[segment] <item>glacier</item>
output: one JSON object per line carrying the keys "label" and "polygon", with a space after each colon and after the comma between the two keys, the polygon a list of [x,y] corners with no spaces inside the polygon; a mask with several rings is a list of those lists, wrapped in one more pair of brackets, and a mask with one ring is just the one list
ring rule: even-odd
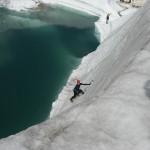
{"label": "glacier", "polygon": [[[33,126],[22,132],[0,140],[0,150],[57,150],[84,150],[82,149],[91,150],[91,149],[95,150],[99,149],[104,150],[150,150],[150,135],[149,131],[150,123],[150,68],[150,27],[149,23],[150,19],[150,1],[147,1],[145,5],[133,14],[128,16],[121,17],[117,15],[112,15],[112,19],[108,25],[104,24],[106,13],[102,12],[98,15],[102,17],[95,23],[97,36],[99,36],[98,32],[102,33],[103,39],[101,45],[93,52],[83,58],[79,67],[73,71],[66,85],[56,101],[53,104],[53,109],[48,120],[38,125]],[[93,80],[92,85],[86,88],[86,92],[72,103],[70,103],[69,99],[73,93],[71,93],[77,79],[79,79],[84,82],[89,82]],[[108,2],[114,3],[113,8],[114,14],[121,8],[115,4],[115,1],[107,1],[104,5],[105,10],[109,11]],[[90,10],[99,4],[99,1],[88,0],[89,4],[91,3]],[[50,2],[59,2],[68,5],[69,0],[62,0]],[[83,1],[83,0],[76,2],[72,1],[74,5],[84,2],[83,6],[88,4]],[[50,1],[45,1],[45,3]]]}

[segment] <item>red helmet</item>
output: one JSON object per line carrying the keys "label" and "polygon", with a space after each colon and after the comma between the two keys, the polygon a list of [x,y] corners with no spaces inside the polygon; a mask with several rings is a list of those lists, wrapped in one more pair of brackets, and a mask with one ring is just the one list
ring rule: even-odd
{"label": "red helmet", "polygon": [[80,80],[77,80],[77,83],[80,83]]}

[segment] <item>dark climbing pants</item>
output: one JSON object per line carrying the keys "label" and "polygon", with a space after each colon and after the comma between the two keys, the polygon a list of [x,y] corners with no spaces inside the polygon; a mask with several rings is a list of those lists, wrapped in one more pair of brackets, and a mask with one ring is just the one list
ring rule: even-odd
{"label": "dark climbing pants", "polygon": [[81,93],[84,94],[84,93],[80,88],[78,92],[77,92],[74,90],[73,89],[74,94],[71,98],[71,100],[72,100]]}

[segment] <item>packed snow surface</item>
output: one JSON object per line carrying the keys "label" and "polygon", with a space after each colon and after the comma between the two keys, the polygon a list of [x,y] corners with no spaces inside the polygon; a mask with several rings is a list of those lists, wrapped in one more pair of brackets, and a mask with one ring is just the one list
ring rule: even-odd
{"label": "packed snow surface", "polygon": [[[122,26],[119,20],[117,19],[120,26],[110,34],[106,38],[96,50],[96,51],[83,58],[81,64],[77,69],[73,71],[65,87],[59,96],[57,101],[53,103],[53,109],[51,113],[51,119],[49,119],[45,122],[34,126],[22,132],[4,139],[0,140],[0,150],[78,150],[139,150],[150,150],[150,114],[150,45],[150,1],[147,1],[147,3],[126,21]],[[76,83],[76,79],[80,79],[84,83],[88,83],[94,80],[90,86],[85,86],[81,87],[86,91],[85,94],[75,99],[74,103],[70,103],[69,99],[73,94],[72,89]],[[97,1],[87,1],[92,4]]]}

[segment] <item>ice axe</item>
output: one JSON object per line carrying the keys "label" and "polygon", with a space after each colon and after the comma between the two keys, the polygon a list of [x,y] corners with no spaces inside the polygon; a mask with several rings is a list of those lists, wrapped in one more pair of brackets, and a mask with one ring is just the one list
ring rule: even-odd
{"label": "ice axe", "polygon": [[90,84],[95,81],[93,80],[91,80]]}
{"label": "ice axe", "polygon": [[[94,83],[94,80],[91,80],[90,84],[89,82],[90,86],[93,81]],[[84,91],[85,93],[87,90],[87,88],[85,88]]]}

